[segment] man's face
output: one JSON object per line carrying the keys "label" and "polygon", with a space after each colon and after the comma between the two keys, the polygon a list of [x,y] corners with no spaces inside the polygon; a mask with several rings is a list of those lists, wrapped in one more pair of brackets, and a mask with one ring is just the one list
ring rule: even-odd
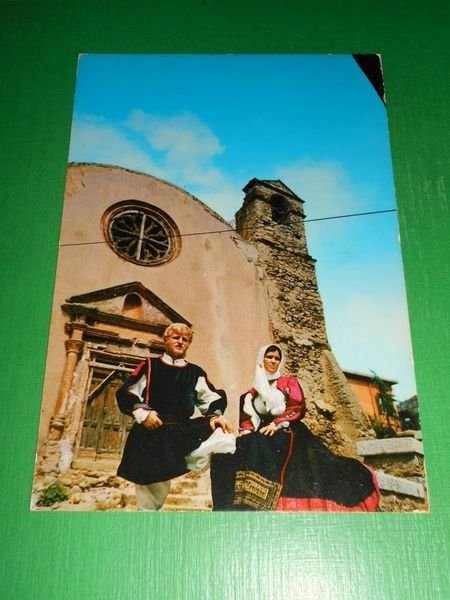
{"label": "man's face", "polygon": [[184,358],[184,357],[189,346],[190,346],[191,340],[188,335],[181,333],[173,332],[168,336],[164,337],[164,340],[166,353],[174,359]]}

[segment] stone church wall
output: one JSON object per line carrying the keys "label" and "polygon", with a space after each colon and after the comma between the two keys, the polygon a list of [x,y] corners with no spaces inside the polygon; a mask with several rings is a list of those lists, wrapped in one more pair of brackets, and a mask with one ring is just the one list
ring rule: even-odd
{"label": "stone church wall", "polygon": [[[255,276],[255,268],[234,242],[232,233],[193,235],[197,233],[231,229],[229,224],[188,193],[168,183],[149,176],[114,167],[95,165],[70,165],[68,173],[62,224],[61,243],[57,267],[39,436],[40,444],[46,439],[50,420],[55,408],[65,360],[64,342],[67,338],[65,327],[68,320],[61,307],[69,297],[134,281],[139,281],[192,324],[195,333],[188,359],[205,368],[214,384],[227,390],[230,400],[230,415],[237,421],[237,399],[251,382],[257,348],[267,342],[269,330],[265,297],[261,283]],[[112,204],[129,199],[136,199],[153,205],[167,213],[179,227],[181,235],[181,253],[173,261],[154,267],[139,266],[117,256],[105,242],[101,225],[102,215]]]}

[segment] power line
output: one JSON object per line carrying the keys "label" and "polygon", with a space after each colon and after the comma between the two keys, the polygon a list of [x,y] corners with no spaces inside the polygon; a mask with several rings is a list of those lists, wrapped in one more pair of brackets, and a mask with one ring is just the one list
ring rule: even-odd
{"label": "power line", "polygon": [[[305,219],[303,223],[309,223],[330,220],[368,216],[395,212],[398,210],[394,208],[392,209],[387,209],[375,211],[371,211],[338,215],[332,216],[309,219]],[[216,230],[188,233],[176,235],[173,237],[189,237],[201,235],[205,235],[225,233],[237,233],[236,229],[232,228],[227,229]],[[101,241],[72,243],[64,244],[60,244],[60,247],[103,244],[108,243],[103,240]],[[247,230],[264,229],[270,227],[267,225],[258,225],[256,226],[246,227],[243,229]],[[276,223],[275,226],[281,224]]]}
{"label": "power line", "polygon": [[387,209],[376,211],[371,211],[359,213],[346,214],[346,215],[333,216],[310,219],[305,220],[304,222],[311,222],[329,220],[343,218],[372,215],[379,214],[396,212],[398,210],[394,208],[392,209]]}

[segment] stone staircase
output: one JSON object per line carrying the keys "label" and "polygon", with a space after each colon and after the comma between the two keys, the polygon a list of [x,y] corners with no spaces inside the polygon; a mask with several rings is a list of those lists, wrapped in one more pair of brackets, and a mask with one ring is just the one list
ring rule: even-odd
{"label": "stone staircase", "polygon": [[384,512],[427,512],[429,508],[425,471],[423,445],[420,431],[400,432],[395,438],[366,440],[357,442],[356,446],[359,454],[363,457],[365,463],[371,467],[376,473],[381,493],[380,510]]}
{"label": "stone staircase", "polygon": [[171,490],[162,511],[178,511],[182,512],[195,511],[210,511],[212,507],[209,478],[209,470],[205,470],[200,472],[191,472],[172,481]]}

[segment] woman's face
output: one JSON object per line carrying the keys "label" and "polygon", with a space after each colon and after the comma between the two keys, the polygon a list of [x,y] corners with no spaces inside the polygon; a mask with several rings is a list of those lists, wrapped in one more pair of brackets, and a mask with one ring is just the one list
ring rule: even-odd
{"label": "woman's face", "polygon": [[263,360],[264,366],[265,371],[271,374],[276,372],[278,369],[280,364],[281,358],[280,354],[277,350],[273,350],[266,353]]}

